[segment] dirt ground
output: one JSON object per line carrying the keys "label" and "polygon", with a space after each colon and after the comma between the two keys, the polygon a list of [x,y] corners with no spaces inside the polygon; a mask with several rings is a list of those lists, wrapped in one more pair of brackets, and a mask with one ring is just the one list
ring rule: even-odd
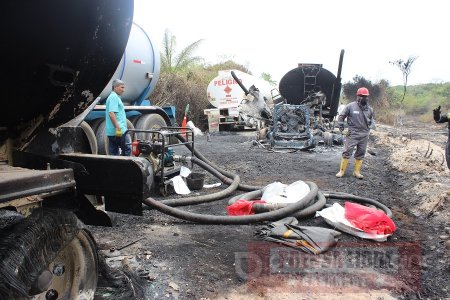
{"label": "dirt ground", "polygon": [[[207,225],[195,224],[168,216],[154,210],[146,209],[143,217],[114,214],[116,226],[107,228],[89,226],[103,254],[137,240],[137,242],[117,252],[115,257],[106,257],[107,264],[114,269],[121,270],[130,275],[122,283],[134,288],[130,291],[121,291],[102,278],[96,293],[98,299],[450,299],[450,213],[447,192],[450,188],[450,177],[444,159],[443,152],[447,131],[444,125],[422,124],[407,120],[401,129],[380,125],[371,133],[370,148],[363,165],[364,180],[359,180],[351,176],[352,160],[345,178],[336,178],[342,147],[318,147],[309,152],[277,153],[269,152],[252,144],[255,132],[234,132],[213,134],[209,143],[205,136],[197,137],[195,147],[209,159],[225,169],[237,173],[245,184],[264,185],[277,181],[288,184],[298,180],[315,182],[321,190],[344,192],[377,200],[388,206],[392,211],[397,230],[386,242],[376,242],[341,234],[335,248],[326,253],[315,256],[284,246],[259,240],[253,234],[265,224],[243,225]],[[212,203],[183,207],[187,211],[207,214],[226,215],[227,198]],[[329,227],[322,219],[313,217],[300,221],[300,225]],[[223,185],[218,188],[200,191],[201,195],[224,189]],[[207,175],[205,184],[218,182],[217,178]]]}

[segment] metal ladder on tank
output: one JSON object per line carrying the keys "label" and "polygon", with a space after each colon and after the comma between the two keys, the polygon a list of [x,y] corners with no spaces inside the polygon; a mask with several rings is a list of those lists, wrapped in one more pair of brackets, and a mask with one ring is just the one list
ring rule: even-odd
{"label": "metal ladder on tank", "polygon": [[297,66],[302,70],[304,77],[304,84],[303,97],[302,102],[309,98],[310,96],[316,92],[317,76],[321,70],[322,68],[322,64],[305,64],[301,63]]}

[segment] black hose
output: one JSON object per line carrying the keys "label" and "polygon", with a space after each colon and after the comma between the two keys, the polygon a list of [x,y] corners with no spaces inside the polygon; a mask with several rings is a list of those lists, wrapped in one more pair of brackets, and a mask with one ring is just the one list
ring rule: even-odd
{"label": "black hose", "polygon": [[[191,151],[193,151],[194,155],[201,160],[207,164],[215,169],[223,175],[229,178],[233,178],[234,174],[225,170],[224,170],[212,162],[208,160],[205,156],[195,149],[193,149],[191,144],[187,143],[187,141],[186,140],[181,134],[177,134],[176,136],[178,140],[179,140],[183,143],[186,143],[185,146]],[[244,191],[252,191],[257,190],[263,188],[260,186],[253,186],[249,185],[239,184],[237,189]]]}
{"label": "black hose", "polygon": [[144,200],[143,203],[164,213],[178,218],[193,222],[207,224],[245,225],[246,224],[257,223],[265,221],[275,221],[294,214],[299,211],[299,207],[303,206],[305,202],[311,202],[318,194],[318,188],[316,184],[312,182],[306,182],[309,186],[311,191],[300,200],[283,208],[273,211],[254,215],[240,216],[226,216],[206,215],[188,212],[175,208],[166,205],[157,201],[150,197]]}
{"label": "black hose", "polygon": [[[192,145],[185,143],[186,147],[194,153],[196,157],[192,157],[191,161],[209,172],[223,182],[230,185],[227,189],[213,194],[180,199],[174,199],[157,201],[149,197],[142,202],[149,206],[169,215],[190,221],[207,224],[247,224],[268,221],[277,220],[291,215],[299,219],[303,218],[310,215],[323,208],[326,204],[327,198],[334,199],[352,200],[359,203],[372,204],[384,211],[388,217],[392,218],[392,212],[388,207],[377,201],[369,198],[361,197],[346,193],[338,192],[319,192],[317,186],[312,182],[306,182],[310,187],[310,191],[306,196],[295,203],[287,205],[287,204],[276,205],[272,204],[254,204],[253,209],[257,212],[275,209],[271,211],[248,216],[224,216],[206,215],[187,212],[171,207],[203,203],[221,199],[225,197],[237,189],[251,192],[233,197],[229,200],[229,204],[232,204],[239,199],[245,199],[250,201],[256,197],[261,197],[263,192],[262,188],[257,186],[241,185],[239,176],[230,172],[223,170],[205,157],[199,151],[192,149]],[[179,134],[176,137],[182,142],[186,142],[183,136]]]}
{"label": "black hose", "polygon": [[258,189],[260,190],[257,190],[249,192],[235,196],[229,199],[228,204],[229,205],[230,205],[234,204],[237,200],[241,199],[249,201],[251,201],[254,199],[260,198],[263,194],[263,189]]}
{"label": "black hose", "polygon": [[318,199],[311,205],[303,209],[292,215],[294,217],[298,219],[300,219],[304,218],[313,214],[324,207],[326,203],[326,198],[323,194],[322,192],[318,191]]}
{"label": "black hose", "polygon": [[326,191],[328,192],[324,192],[324,194],[326,198],[335,199],[347,200],[351,200],[355,202],[360,203],[370,204],[375,206],[384,211],[386,215],[391,219],[393,215],[392,212],[388,207],[381,203],[373,199],[364,197],[356,196],[351,194],[340,192],[332,192]]}
{"label": "black hose", "polygon": [[244,92],[246,96],[249,94],[249,90],[244,86],[240,80],[236,75],[234,72],[235,71],[231,71],[231,73],[232,77],[233,77]]}
{"label": "black hose", "polygon": [[[299,211],[292,215],[298,219],[304,218],[313,214],[324,207],[326,203],[326,197],[319,190],[317,198],[313,198],[308,203],[307,201],[303,202],[303,206],[299,206]],[[276,210],[285,207],[290,204],[284,203],[279,203],[275,204],[269,203],[255,203],[252,207],[255,213],[259,214],[264,212]],[[232,198],[228,201],[228,204],[231,205],[240,199],[251,201],[254,199],[260,198],[263,194],[263,190],[258,190],[256,191],[250,192],[236,196]]]}
{"label": "black hose", "polygon": [[[233,174],[233,179],[230,185],[225,189],[216,193],[199,196],[189,197],[187,198],[171,199],[159,201],[161,203],[171,207],[180,206],[184,206],[209,202],[224,198],[232,193],[236,190],[238,186],[241,178],[237,175]],[[192,157],[191,160],[194,163],[200,166],[225,183],[230,184],[229,179],[207,164],[199,159]]]}
{"label": "black hose", "polygon": [[[293,216],[299,219],[310,215],[323,208],[326,204],[327,199],[336,199],[351,200],[358,203],[366,204],[370,204],[375,206],[385,212],[388,217],[392,218],[392,211],[388,207],[381,203],[373,199],[364,197],[357,196],[350,194],[341,192],[319,191],[318,196],[319,199],[312,204],[310,203],[304,203],[304,209],[300,211]],[[286,203],[280,203],[276,204],[268,203],[255,203],[253,206],[253,210],[257,213],[265,212],[270,211],[281,208],[287,205]],[[243,199],[248,201],[252,201],[254,199],[260,198],[263,193],[263,189],[235,196],[229,200],[228,204],[231,205],[239,199]]]}

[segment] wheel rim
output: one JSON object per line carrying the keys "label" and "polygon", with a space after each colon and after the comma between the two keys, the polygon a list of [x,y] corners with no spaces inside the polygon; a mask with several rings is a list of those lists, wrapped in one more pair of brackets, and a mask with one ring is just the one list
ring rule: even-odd
{"label": "wheel rim", "polygon": [[73,240],[63,249],[49,266],[49,271],[53,274],[51,284],[46,291],[33,297],[32,299],[52,299],[52,293],[54,299],[93,299],[97,285],[98,261],[95,245],[89,234],[82,229]]}

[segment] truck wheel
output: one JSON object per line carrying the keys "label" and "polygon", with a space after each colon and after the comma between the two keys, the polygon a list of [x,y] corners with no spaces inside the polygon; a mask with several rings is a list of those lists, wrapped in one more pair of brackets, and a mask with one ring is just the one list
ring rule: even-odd
{"label": "truck wheel", "polygon": [[97,130],[99,126],[102,122],[105,119],[101,118],[97,118],[99,119],[96,119],[88,121],[88,123],[91,127],[94,132],[94,134]]}
{"label": "truck wheel", "polygon": [[[105,130],[106,122],[104,119],[99,125],[96,131],[96,137],[98,145],[98,154],[110,155],[109,154],[109,141],[107,136],[106,135]],[[132,123],[132,122],[127,119],[127,128],[129,129],[133,129],[135,128]],[[132,140],[134,140],[137,138],[133,138],[133,134],[132,136]]]}
{"label": "truck wheel", "polygon": [[90,147],[91,151],[90,154],[97,154],[98,152],[98,146],[95,134],[93,130],[89,124],[87,122],[83,121],[80,125],[80,126],[82,129],[88,140]]}
{"label": "truck wheel", "polygon": [[[163,127],[167,126],[167,125],[163,117],[157,114],[147,114],[139,117],[136,122],[136,129],[151,130],[157,130]],[[140,139],[149,140],[152,138],[152,134],[148,133],[138,133],[137,135],[137,139]]]}
{"label": "truck wheel", "polygon": [[[97,119],[90,123],[83,121],[83,122],[79,124],[88,140],[90,147],[90,152],[87,154],[98,154],[98,145],[95,133],[95,128],[97,128],[101,119]],[[85,195],[88,199],[94,206],[99,204],[102,203],[101,196],[91,195],[87,195],[88,194]]]}
{"label": "truck wheel", "polygon": [[48,289],[39,295],[38,299],[52,299],[48,294],[56,294],[53,299],[83,299],[87,294],[93,298],[97,286],[98,272],[98,259],[95,244],[89,233],[82,229],[73,240],[61,251],[53,262],[49,266],[49,270],[52,271],[52,282]]}
{"label": "truck wheel", "polygon": [[105,133],[105,128],[106,124],[105,120],[102,120],[98,125],[95,132],[97,142],[98,146],[98,154],[106,155],[107,153],[108,143],[107,145],[108,139]]}
{"label": "truck wheel", "polygon": [[1,243],[0,253],[1,257],[0,299],[11,299],[32,297],[32,299],[92,299],[97,286],[98,274],[98,259],[96,246],[89,232],[81,228],[81,223],[72,212],[60,210],[37,210],[4,233]]}
{"label": "truck wheel", "polygon": [[130,117],[129,118],[129,119],[132,123],[137,130],[137,120],[142,116],[140,115],[135,115]]}

